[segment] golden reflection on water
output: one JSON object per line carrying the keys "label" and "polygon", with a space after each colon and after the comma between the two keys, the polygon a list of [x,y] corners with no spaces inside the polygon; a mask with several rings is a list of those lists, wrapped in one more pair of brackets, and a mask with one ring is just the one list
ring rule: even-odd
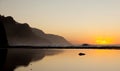
{"label": "golden reflection on water", "polygon": [[119,55],[120,55],[119,52],[120,54],[120,50],[111,50],[103,49],[100,49],[96,50],[92,50],[87,53],[95,56],[98,57],[99,56],[104,57],[108,56],[107,57],[109,56],[111,57],[115,57]]}

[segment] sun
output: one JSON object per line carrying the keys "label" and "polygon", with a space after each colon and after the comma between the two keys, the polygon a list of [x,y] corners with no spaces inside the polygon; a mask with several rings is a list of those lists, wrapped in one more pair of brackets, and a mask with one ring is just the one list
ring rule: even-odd
{"label": "sun", "polygon": [[97,36],[96,38],[95,36],[95,40],[94,38],[95,42],[94,40],[95,44],[105,45],[109,45],[115,43],[113,42],[114,40],[113,39],[115,38],[108,36],[103,36],[105,37],[101,36]]}
{"label": "sun", "polygon": [[110,44],[110,41],[103,39],[97,39],[96,42],[98,44],[103,44],[101,45]]}

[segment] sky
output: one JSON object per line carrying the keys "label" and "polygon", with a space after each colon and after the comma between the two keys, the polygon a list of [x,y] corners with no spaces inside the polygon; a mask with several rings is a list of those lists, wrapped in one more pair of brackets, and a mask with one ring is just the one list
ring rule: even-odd
{"label": "sky", "polygon": [[120,28],[120,0],[0,0],[0,14],[7,16],[12,16],[16,19],[15,20],[21,23],[28,23],[31,27],[35,27],[39,29],[42,29],[44,32],[49,33],[56,34],[64,37],[69,41],[74,44],[81,44],[85,43],[94,44],[101,44],[105,43],[114,44],[120,44],[120,32],[119,34]]}

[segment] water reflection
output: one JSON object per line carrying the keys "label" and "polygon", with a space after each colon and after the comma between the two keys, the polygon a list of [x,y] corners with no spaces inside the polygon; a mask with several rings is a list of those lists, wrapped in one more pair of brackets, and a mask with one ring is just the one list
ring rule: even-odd
{"label": "water reflection", "polygon": [[54,55],[62,52],[62,50],[48,49],[50,50],[46,49],[9,49],[8,52],[7,59],[5,64],[4,71],[14,71],[14,69],[20,66],[25,66],[29,65],[30,62],[37,61],[42,59],[46,56]]}
{"label": "water reflection", "polygon": [[[16,71],[30,71],[32,68],[32,71],[120,71],[120,60],[119,62],[120,58],[120,50],[95,50],[89,49],[91,50],[85,49],[87,50],[82,49],[84,50],[80,49],[65,49],[64,52],[61,53],[53,56],[46,56],[45,58],[40,61],[32,62],[32,65],[30,65],[26,67],[20,67],[15,70]],[[81,56],[77,55],[81,52],[82,52],[86,54],[85,56]]]}

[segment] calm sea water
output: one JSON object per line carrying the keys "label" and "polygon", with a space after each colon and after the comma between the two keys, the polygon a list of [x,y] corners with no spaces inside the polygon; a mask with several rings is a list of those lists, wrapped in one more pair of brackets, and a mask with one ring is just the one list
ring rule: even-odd
{"label": "calm sea water", "polygon": [[[18,67],[13,70],[15,71],[120,71],[120,50],[114,50],[92,49],[18,49],[10,49],[8,53],[7,63],[8,65],[11,64],[15,66],[17,66]],[[77,55],[81,52],[82,52],[86,54],[87,55],[81,56]]]}

